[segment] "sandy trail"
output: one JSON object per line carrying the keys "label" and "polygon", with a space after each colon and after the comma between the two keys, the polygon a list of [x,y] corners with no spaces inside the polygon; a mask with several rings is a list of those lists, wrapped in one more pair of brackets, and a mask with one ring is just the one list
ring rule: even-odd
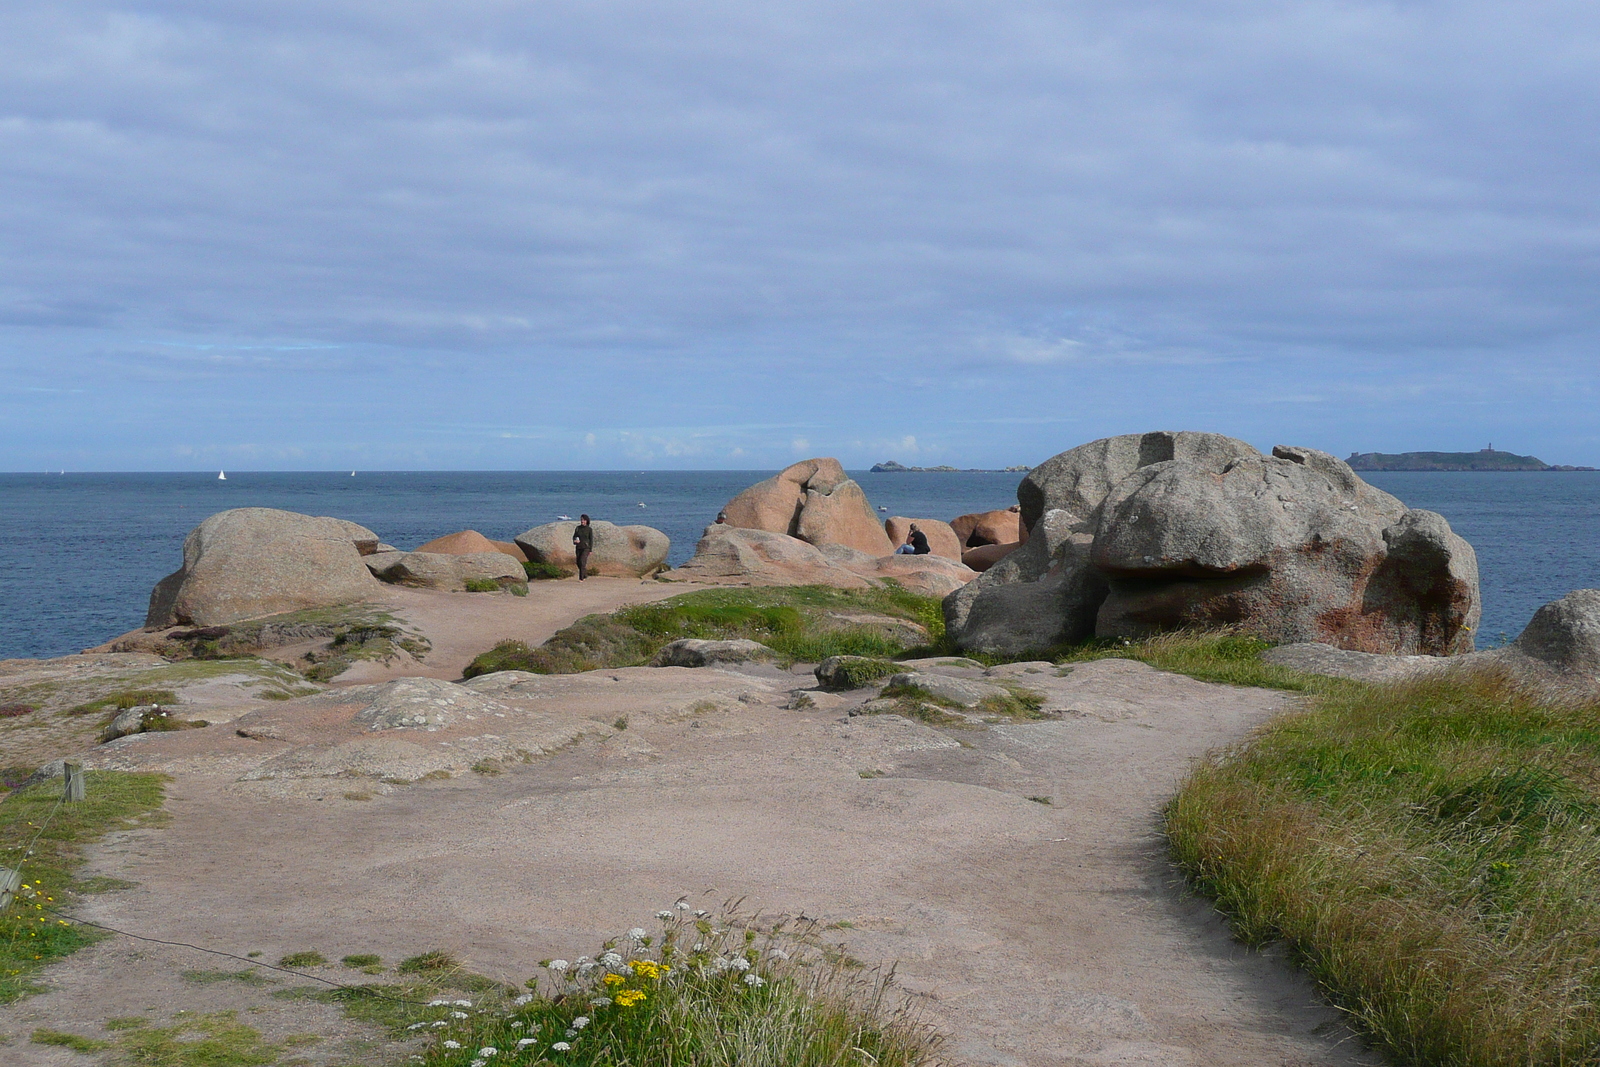
{"label": "sandy trail", "polygon": [[[687,892],[746,897],[761,908],[852,923],[838,935],[866,961],[898,961],[901,980],[948,1039],[951,1059],[972,1064],[1342,1065],[1372,1062],[1291,968],[1235,944],[1207,906],[1183,891],[1158,838],[1158,810],[1196,755],[1242,735],[1284,707],[1282,694],[1209,685],[1119,660],[1031,678],[1065,714],[1056,721],[937,730],[891,716],[846,717],[846,701],[823,693],[808,711],[781,707],[809,679],[768,668],[751,674],[757,695],[692,715],[637,714],[629,728],[496,777],[421,783],[366,801],[345,800],[336,781],[318,798],[255,793],[197,765],[172,787],[170,827],[129,834],[96,850],[91,872],[137,881],[138,888],[90,899],[87,915],[133,931],[272,958],[313,947],[330,957],[374,951],[391,961],[430,948],[454,950],[482,972],[521,982],[543,957],[583,954]],[[112,939],[51,969],[53,992],[0,1011],[0,1031],[50,1025],[86,1033],[107,1017],[222,1002],[263,1011],[249,1017],[271,1035],[295,1029],[350,1035],[326,1008],[269,1000],[261,990],[186,987],[175,972],[220,964],[188,952]],[[70,1063],[72,1053],[14,1044],[18,1064]],[[599,719],[630,712],[594,695],[583,709]],[[302,1053],[311,1064],[333,1062],[333,1043]]]}

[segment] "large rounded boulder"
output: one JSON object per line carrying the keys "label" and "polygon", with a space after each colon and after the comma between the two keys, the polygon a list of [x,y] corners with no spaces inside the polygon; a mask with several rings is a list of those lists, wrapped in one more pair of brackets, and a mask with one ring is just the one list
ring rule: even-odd
{"label": "large rounded boulder", "polygon": [[1179,628],[1233,626],[1279,642],[1316,641],[1355,651],[1440,655],[1471,651],[1480,609],[1475,554],[1438,514],[1412,509],[1362,481],[1344,462],[1314,449],[1277,447],[1269,457],[1237,439],[1202,433],[1156,433],[1103,439],[1058,455],[1030,472],[1018,489],[1022,521],[1032,533],[1027,543],[945,601],[947,627],[959,647],[1010,653],[1090,637],[1138,637]]}
{"label": "large rounded boulder", "polygon": [[464,555],[497,552],[510,556],[522,563],[527,557],[514,543],[493,541],[475,530],[464,530],[441,536],[419,546],[415,552],[455,555]]}
{"label": "large rounded boulder", "polygon": [[146,621],[147,628],[158,629],[176,625],[213,626],[292,611],[360,602],[381,589],[363,562],[363,552],[376,548],[380,540],[373,532],[348,521],[265,508],[240,508],[213,514],[188,534],[183,546],[184,566],[158,583],[152,593]]}
{"label": "large rounded boulder", "polygon": [[745,490],[728,502],[723,511],[727,525],[788,535],[817,546],[843,545],[876,557],[890,554],[894,548],[859,484],[849,478],[835,458],[815,458],[795,464],[776,475]]}
{"label": "large rounded boulder", "polygon": [[[670,547],[670,539],[661,531],[642,525],[619,526],[605,521],[592,521],[593,549],[587,567],[591,574],[625,577],[644,577],[663,569]],[[514,539],[529,561],[547,563],[576,574],[576,556],[573,544],[573,532],[579,523],[566,521],[541,525],[525,531]]]}
{"label": "large rounded boulder", "polygon": [[365,557],[364,563],[374,576],[387,583],[457,592],[466,590],[468,583],[492,582],[503,588],[522,586],[526,581],[526,574],[519,560],[496,550],[467,553],[448,553],[419,550],[412,552],[384,552]]}

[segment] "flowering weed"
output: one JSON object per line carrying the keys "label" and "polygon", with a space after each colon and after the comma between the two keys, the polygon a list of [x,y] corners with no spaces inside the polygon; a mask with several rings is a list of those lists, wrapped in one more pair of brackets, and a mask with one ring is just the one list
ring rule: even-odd
{"label": "flowering weed", "polygon": [[500,1006],[465,1009],[442,1001],[432,1007],[434,1016],[408,1025],[433,1037],[422,1058],[427,1067],[528,1067],[545,1064],[566,1067],[733,1067],[739,1065],[910,1067],[931,1062],[937,1042],[932,1032],[891,999],[892,974],[867,976],[841,951],[818,942],[815,923],[770,925],[763,931],[726,910],[715,917],[681,903],[658,914],[655,934],[638,927],[602,946],[599,956],[546,960],[544,976],[528,980],[531,991]]}

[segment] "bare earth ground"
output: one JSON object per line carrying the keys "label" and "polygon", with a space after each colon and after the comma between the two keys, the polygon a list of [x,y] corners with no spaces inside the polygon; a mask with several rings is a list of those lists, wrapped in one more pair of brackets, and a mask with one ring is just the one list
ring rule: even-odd
{"label": "bare earth ground", "polygon": [[[806,672],[631,668],[558,678],[492,675],[463,687],[477,703],[438,726],[352,732],[350,715],[389,689],[356,689],[283,703],[204,730],[137,736],[100,748],[93,763],[171,771],[170,826],[121,835],[93,851],[88,873],[137,882],[136,888],[85,898],[84,917],[147,935],[275,960],[285,952],[380,953],[387,963],[432,948],[452,950],[480,972],[519,983],[546,957],[584,954],[686,893],[747,897],[750,906],[851,924],[837,933],[859,959],[899,963],[899,979],[948,1039],[948,1058],[970,1064],[1335,1065],[1373,1062],[1290,967],[1234,943],[1207,905],[1183,891],[1158,834],[1159,809],[1196,755],[1242,736],[1285,706],[1282,694],[1210,685],[1115,659],[1082,665],[1063,675],[1036,665],[1001,672],[1045,694],[1056,720],[936,729],[895,716],[848,716],[870,694],[809,693],[816,706],[792,711],[794,692],[815,686]],[[192,951],[112,938],[53,967],[44,977],[52,991],[0,1010],[1,1060],[22,1067],[91,1062],[77,1052],[25,1043],[36,1026],[100,1037],[107,1017],[232,1008],[270,1039],[311,1031],[325,1040],[293,1054],[310,1064],[381,1063],[406,1054],[319,1004],[271,999],[271,987],[185,982],[179,971],[243,966]],[[504,761],[504,773],[389,785],[310,772],[354,744],[379,765],[435,765],[456,751],[516,736],[530,738],[530,762]],[[527,640],[597,607],[584,587],[565,618],[529,625]],[[509,616],[479,615],[477,651],[501,637]],[[335,980],[359,977],[335,964],[317,972]],[[439,623],[460,626],[445,601]]]}

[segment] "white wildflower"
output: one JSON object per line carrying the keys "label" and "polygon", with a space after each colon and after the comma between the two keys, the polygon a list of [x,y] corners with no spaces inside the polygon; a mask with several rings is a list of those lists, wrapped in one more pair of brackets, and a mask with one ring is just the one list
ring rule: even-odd
{"label": "white wildflower", "polygon": [[469,1017],[468,1013],[459,1011],[453,1011],[449,1014],[450,1018],[459,1019],[465,1019]]}
{"label": "white wildflower", "polygon": [[444,999],[434,999],[427,1002],[427,1006],[443,1006],[448,1005],[451,1001]]}
{"label": "white wildflower", "polygon": [[590,957],[586,955],[578,956],[575,962],[580,965],[592,962]]}
{"label": "white wildflower", "polygon": [[706,911],[702,910],[696,910],[694,913],[695,917],[700,918],[705,918],[710,914]]}
{"label": "white wildflower", "polygon": [[710,966],[713,973],[719,974],[729,969],[732,965],[731,961],[724,957],[719,956],[713,959]]}
{"label": "white wildflower", "polygon": [[522,1038],[517,1043],[517,1047],[520,1049],[538,1042],[536,1038]]}
{"label": "white wildflower", "polygon": [[564,1034],[564,1038],[570,1039],[577,1036],[578,1031],[569,1027]]}
{"label": "white wildflower", "polygon": [[423,1027],[428,1024],[424,1022],[417,1022],[409,1025],[406,1029],[409,1030],[415,1030]]}
{"label": "white wildflower", "polygon": [[486,1067],[487,1060],[479,1058],[471,1061],[470,1067]]}
{"label": "white wildflower", "polygon": [[580,1030],[586,1027],[591,1021],[589,1017],[585,1016],[578,1016],[572,1020],[571,1026],[575,1029]]}
{"label": "white wildflower", "polygon": [[474,1005],[471,1000],[457,1000],[453,1003],[457,1006],[470,1008]]}
{"label": "white wildflower", "polygon": [[749,973],[744,976],[743,980],[746,985],[752,988],[756,988],[766,984],[764,979],[758,975],[753,973]]}
{"label": "white wildflower", "polygon": [[613,952],[607,952],[600,957],[599,962],[602,965],[608,967],[618,967],[622,962],[622,958],[620,954]]}
{"label": "white wildflower", "polygon": [[687,902],[688,901],[680,900],[676,902],[675,907],[679,910],[689,910],[690,906]]}
{"label": "white wildflower", "polygon": [[511,1021],[509,1024],[511,1028],[522,1028],[524,1024],[520,1021]]}
{"label": "white wildflower", "polygon": [[563,1041],[554,1043],[551,1047],[552,1051],[559,1052],[563,1052],[570,1051],[571,1046],[568,1042]]}
{"label": "white wildflower", "polygon": [[483,1057],[489,1057],[497,1054],[498,1050],[496,1047],[489,1046],[478,1049],[478,1056]]}
{"label": "white wildflower", "polygon": [[521,995],[513,999],[512,1003],[517,1006],[521,1006],[529,1004],[534,998],[532,993]]}
{"label": "white wildflower", "polygon": [[670,910],[661,910],[656,913],[656,918],[665,921],[670,920],[674,917],[674,913]]}
{"label": "white wildflower", "polygon": [[632,940],[637,941],[647,936],[647,932],[642,928],[635,927],[629,930],[627,936]]}
{"label": "white wildflower", "polygon": [[446,1026],[447,1022],[443,1020],[439,1020],[432,1023],[432,1028],[441,1028]]}
{"label": "white wildflower", "polygon": [[451,1040],[447,1040],[442,1043],[442,1047],[449,1049],[458,1049],[462,1047],[458,1042]]}
{"label": "white wildflower", "polygon": [[730,961],[730,966],[739,971],[746,971],[751,967],[750,961],[742,957],[736,957]]}
{"label": "white wildflower", "polygon": [[597,1008],[601,1008],[609,1006],[611,1004],[611,1000],[607,998],[595,998],[590,1001],[590,1006]]}
{"label": "white wildflower", "polygon": [[[568,960],[560,959],[553,959],[546,964],[547,968],[552,971],[561,972],[567,970],[569,966]],[[579,963],[587,962],[585,958],[580,957]]]}

